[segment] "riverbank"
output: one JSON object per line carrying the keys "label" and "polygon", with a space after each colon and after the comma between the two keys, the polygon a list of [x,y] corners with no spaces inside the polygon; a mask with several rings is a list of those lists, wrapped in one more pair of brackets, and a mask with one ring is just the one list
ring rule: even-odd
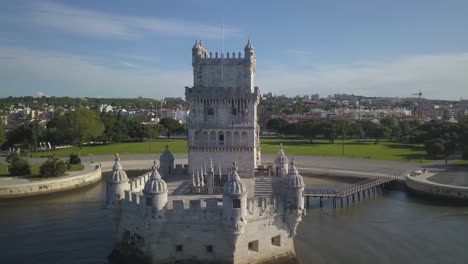
{"label": "riverbank", "polygon": [[422,171],[420,174],[406,176],[406,185],[411,191],[428,195],[439,197],[450,198],[454,198],[459,199],[468,200],[468,187],[467,182],[468,177],[465,172],[461,174],[457,174],[457,172],[453,171],[449,171],[443,172],[436,174]]}
{"label": "riverbank", "polygon": [[21,179],[2,179],[0,182],[0,199],[33,196],[63,191],[78,188],[92,184],[100,180],[102,176],[100,165],[89,163],[91,164],[86,164],[84,170],[71,173],[71,175],[43,180],[33,181],[21,181]]}

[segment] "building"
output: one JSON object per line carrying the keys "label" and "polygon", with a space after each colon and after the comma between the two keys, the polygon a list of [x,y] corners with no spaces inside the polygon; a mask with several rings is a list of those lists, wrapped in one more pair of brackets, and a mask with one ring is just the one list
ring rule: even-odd
{"label": "building", "polygon": [[244,57],[239,53],[214,54],[208,51],[198,40],[192,48],[193,87],[185,87],[186,100],[190,106],[188,124],[188,141],[189,171],[197,169],[212,157],[214,164],[219,164],[224,168],[223,174],[227,174],[226,169],[230,167],[230,163],[235,159],[238,163],[238,172],[241,177],[252,177],[257,166],[261,161],[259,138],[259,127],[257,121],[257,107],[259,103],[260,95],[259,88],[254,86],[256,63],[254,49],[250,40],[244,48]]}
{"label": "building", "polygon": [[[259,97],[258,88],[253,88],[253,76],[255,60],[251,43],[247,43],[245,58],[226,59],[226,64],[215,54],[212,64],[205,60],[212,58],[198,40],[194,47],[194,76],[197,80],[193,88],[185,88],[191,114],[188,125],[191,138],[189,143],[192,148],[187,164],[177,164],[168,148],[161,154],[159,171],[155,160],[151,172],[132,179],[128,178],[117,155],[112,173],[107,179],[107,206],[116,229],[118,242],[111,256],[122,256],[131,257],[150,263],[221,263],[244,264],[274,259],[294,257],[294,239],[297,227],[305,213],[303,193],[305,185],[302,177],[297,170],[293,159],[289,161],[281,147],[274,164],[260,164],[257,151],[258,135],[256,108]],[[219,72],[216,68],[225,66],[224,77],[215,77]],[[244,78],[251,74],[250,81]],[[241,140],[245,131],[246,139]]]}

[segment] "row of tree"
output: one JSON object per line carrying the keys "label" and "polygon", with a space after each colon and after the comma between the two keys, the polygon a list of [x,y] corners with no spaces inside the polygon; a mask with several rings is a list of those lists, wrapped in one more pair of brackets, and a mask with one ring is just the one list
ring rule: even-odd
{"label": "row of tree", "polygon": [[136,140],[151,139],[158,138],[161,134],[169,137],[173,134],[181,133],[185,133],[185,127],[175,120],[170,118],[163,118],[159,124],[147,124],[141,119],[131,119],[126,116],[111,112],[98,114],[100,113],[83,107],[78,108],[74,111],[68,112],[55,119],[49,121],[45,127],[36,122],[30,122],[21,124],[6,133],[6,147],[20,145],[33,151],[38,150],[39,142],[50,142],[54,145],[69,144],[75,144],[81,147],[83,143],[92,141],[109,142],[120,142],[130,140],[134,141]]}
{"label": "row of tree", "polygon": [[352,121],[343,119],[329,120],[311,120],[300,122],[290,123],[283,119],[270,119],[267,123],[267,127],[270,131],[274,131],[286,135],[294,135],[309,139],[312,141],[317,138],[326,139],[332,144],[338,139],[346,139],[355,138],[358,142],[362,139],[374,139],[376,144],[385,139],[397,142],[406,143],[424,144],[429,155],[434,156],[448,155],[455,152],[457,148],[464,149],[464,156],[468,155],[468,117],[466,117],[458,123],[451,123],[443,121],[434,121],[420,125],[414,121],[399,121],[392,117],[384,117],[380,122],[364,121]]}

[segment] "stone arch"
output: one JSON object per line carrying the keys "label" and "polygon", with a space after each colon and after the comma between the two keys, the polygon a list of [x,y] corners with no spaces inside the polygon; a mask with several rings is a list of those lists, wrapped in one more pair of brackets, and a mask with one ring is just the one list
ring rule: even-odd
{"label": "stone arch", "polygon": [[231,131],[227,131],[225,137],[225,145],[228,146],[232,146],[233,144],[232,139],[232,135]]}
{"label": "stone arch", "polygon": [[241,136],[240,142],[242,146],[246,146],[248,143],[248,135],[246,131],[242,131]]}
{"label": "stone arch", "polygon": [[223,131],[218,131],[217,140],[219,146],[224,146],[225,144],[225,135]]}
{"label": "stone arch", "polygon": [[235,146],[239,146],[240,142],[240,136],[238,131],[234,131],[233,134],[232,145]]}
{"label": "stone arch", "polygon": [[200,131],[195,131],[194,137],[194,141],[195,145],[200,145],[200,144],[202,140],[202,136]]}
{"label": "stone arch", "polygon": [[210,146],[216,146],[217,139],[216,137],[216,133],[213,129],[210,133],[209,138]]}
{"label": "stone arch", "polygon": [[207,131],[203,131],[202,138],[202,145],[207,146],[209,141],[209,136]]}

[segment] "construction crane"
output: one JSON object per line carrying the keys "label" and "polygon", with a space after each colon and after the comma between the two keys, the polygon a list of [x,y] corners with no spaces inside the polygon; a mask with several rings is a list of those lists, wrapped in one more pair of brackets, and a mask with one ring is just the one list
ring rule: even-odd
{"label": "construction crane", "polygon": [[422,92],[420,88],[418,93],[414,93],[411,95],[417,95],[418,97],[418,101],[416,111],[417,117],[417,121],[420,122],[422,121],[422,117],[421,104],[421,100]]}

